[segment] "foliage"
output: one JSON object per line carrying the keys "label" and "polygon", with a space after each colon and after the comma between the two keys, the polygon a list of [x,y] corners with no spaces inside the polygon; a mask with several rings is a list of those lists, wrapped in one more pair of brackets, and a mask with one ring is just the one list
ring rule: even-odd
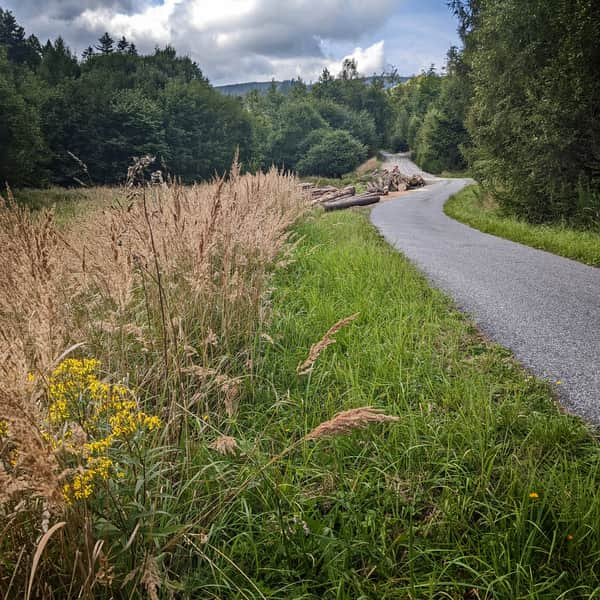
{"label": "foliage", "polygon": [[227,99],[211,88],[196,64],[186,57],[179,57],[173,48],[156,49],[152,55],[139,56],[135,47],[122,36],[117,45],[108,33],[103,35],[95,49],[90,47],[80,63],[60,38],[41,47],[33,38],[27,39],[10,12],[2,11],[0,15],[0,59],[1,113],[0,178],[13,186],[53,184],[76,185],[82,178],[82,163],[88,167],[83,183],[113,183],[123,181],[133,157],[149,154],[157,157],[156,167],[187,182],[205,179],[226,171],[238,146],[243,160],[252,163],[252,121],[235,99]]}
{"label": "foliage", "polygon": [[295,169],[306,139],[311,132],[325,127],[326,123],[316,109],[307,101],[290,101],[282,104],[281,108],[276,117],[272,142],[270,150],[270,159],[274,164],[291,170]]}
{"label": "foliage", "polygon": [[298,173],[305,175],[315,174],[330,177],[338,177],[353,170],[367,158],[367,148],[348,132],[341,130],[324,130],[317,132],[317,136],[312,139],[304,157],[298,163]]}
{"label": "foliage", "polygon": [[[467,124],[474,143],[470,155],[473,171],[484,186],[491,191],[505,209],[534,222],[564,219],[577,223],[586,219],[586,212],[593,209],[594,199],[600,184],[600,120],[596,110],[600,102],[600,51],[597,42],[600,25],[600,14],[593,0],[570,2],[564,0],[532,1],[524,12],[522,3],[512,0],[504,2],[490,0],[483,3],[475,28],[470,34],[470,47],[466,57],[471,69],[474,95]],[[586,202],[578,202],[577,188],[592,190]]]}
{"label": "foliage", "polygon": [[5,52],[0,45],[0,181],[4,182],[9,181],[19,185],[27,184],[32,185],[38,183],[45,176],[44,165],[48,150],[42,135],[40,117],[40,91],[35,79],[26,73],[21,77],[16,74],[7,60]]}
{"label": "foliage", "polygon": [[[243,99],[225,97],[212,88],[197,65],[168,46],[143,56],[123,35],[118,41],[107,32],[85,50],[79,62],[60,37],[41,46],[34,36],[27,38],[10,11],[0,12],[0,44],[3,100],[0,104],[3,118],[0,175],[12,186],[115,184],[123,181],[133,158],[149,154],[156,157],[155,168],[189,183],[224,173],[237,150],[243,166],[251,170],[267,169],[272,165],[294,170],[309,146],[304,142],[311,132],[327,127],[349,132],[373,153],[388,141],[392,107],[382,77],[361,79],[356,62],[348,60],[337,78],[325,72],[319,83],[310,88],[299,79],[292,81],[283,94],[274,82],[265,95],[250,93]],[[21,149],[30,149],[26,157]]]}
{"label": "foliage", "polygon": [[[60,449],[64,468],[70,468],[74,474],[61,486],[65,502],[70,505],[79,500],[85,500],[98,493],[99,486],[110,481],[116,483],[128,475],[123,471],[135,456],[129,456],[131,449],[143,444],[139,437],[162,426],[159,417],[148,415],[139,409],[135,396],[125,385],[102,382],[98,377],[99,361],[92,359],[70,359],[61,362],[48,377],[48,429],[42,433],[54,449]],[[121,495],[116,489],[111,490],[117,497]],[[120,453],[125,463],[117,461]],[[35,377],[31,375],[29,380],[34,381]]]}
{"label": "foliage", "polygon": [[599,228],[600,166],[600,120],[596,108],[600,103],[600,51],[597,41],[600,30],[600,14],[594,1],[536,0],[525,6],[517,0],[452,0],[447,3],[457,17],[463,48],[450,48],[444,76],[438,76],[432,68],[393,90],[392,97],[395,115],[390,143],[394,150],[412,149],[416,160],[423,168],[436,172],[465,170],[466,162],[475,176],[506,212],[534,223],[565,222],[580,229]]}
{"label": "foliage", "polygon": [[465,115],[470,99],[470,87],[466,78],[460,69],[460,59],[455,49],[451,49],[448,54],[445,76],[441,76],[432,68],[393,90],[393,96],[396,116],[391,141],[391,148],[396,151],[405,151],[411,147],[416,162],[425,170],[437,173],[462,170],[467,165],[462,150],[468,143],[468,136],[464,123]]}

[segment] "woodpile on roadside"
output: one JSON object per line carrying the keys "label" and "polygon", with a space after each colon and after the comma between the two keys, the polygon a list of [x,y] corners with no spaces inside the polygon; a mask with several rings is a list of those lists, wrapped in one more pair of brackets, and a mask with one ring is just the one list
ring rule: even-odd
{"label": "woodpile on roadside", "polygon": [[374,171],[372,174],[372,181],[367,184],[367,191],[371,193],[378,193],[382,195],[386,195],[391,192],[400,192],[421,187],[425,185],[425,181],[421,175],[408,175],[402,174],[397,166],[390,170]]}
{"label": "woodpile on roadside", "polygon": [[310,193],[311,199],[313,205],[321,205],[325,211],[330,211],[348,208],[355,206],[365,206],[379,202],[381,195],[368,192],[357,195],[356,190],[354,186],[350,186],[340,189],[332,186],[322,187],[315,187],[314,184],[306,183],[300,184],[304,190]]}
{"label": "woodpile on roadside", "polygon": [[371,175],[371,180],[367,184],[367,191],[357,195],[355,187],[351,185],[344,188],[338,188],[334,186],[317,187],[312,183],[301,183],[301,188],[310,195],[312,204],[322,206],[327,211],[339,210],[357,206],[365,206],[379,202],[381,197],[391,192],[404,191],[424,186],[425,182],[421,175],[405,175],[400,172],[397,166],[390,170],[375,170]]}

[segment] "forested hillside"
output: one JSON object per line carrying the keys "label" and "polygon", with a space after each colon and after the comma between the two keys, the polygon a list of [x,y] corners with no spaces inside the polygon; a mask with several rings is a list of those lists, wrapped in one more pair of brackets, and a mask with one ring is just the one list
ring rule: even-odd
{"label": "forested hillside", "polygon": [[78,59],[60,38],[42,45],[34,35],[28,36],[10,12],[0,9],[0,180],[14,186],[103,184],[123,182],[133,156],[149,154],[157,157],[157,168],[186,182],[207,179],[228,169],[238,146],[242,164],[251,170],[273,164],[307,173],[339,175],[351,170],[370,153],[385,144],[392,109],[383,79],[360,80],[356,64],[349,60],[337,79],[325,71],[319,82],[310,89],[298,81],[286,95],[273,86],[264,97],[252,92],[245,99],[228,97],[217,92],[190,58],[180,56],[169,46],[144,57],[123,37],[116,43],[107,32]]}

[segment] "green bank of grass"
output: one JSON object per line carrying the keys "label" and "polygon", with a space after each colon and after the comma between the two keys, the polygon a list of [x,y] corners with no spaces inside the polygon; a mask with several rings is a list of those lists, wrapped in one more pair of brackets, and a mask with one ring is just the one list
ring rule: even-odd
{"label": "green bank of grass", "polygon": [[[431,289],[420,273],[379,238],[362,213],[347,212],[309,218],[296,229],[302,237],[293,263],[277,275],[272,300],[272,340],[261,339],[255,357],[249,402],[244,403],[232,434],[244,438],[243,447],[252,449],[253,460],[223,459],[219,472],[238,469],[242,480],[250,470],[253,483],[231,501],[215,521],[197,568],[179,578],[182,588],[211,597],[252,598],[482,598],[600,598],[600,448],[577,418],[560,414],[548,388],[517,367],[506,350],[485,341],[444,295]],[[398,423],[376,425],[352,435],[301,443],[296,450],[273,462],[266,459],[280,453],[338,410],[372,404],[401,419]],[[360,317],[337,335],[338,342],[324,351],[310,375],[298,376],[296,370],[310,348],[334,322],[356,312]],[[263,463],[258,477],[254,467]]]}
{"label": "green bank of grass", "polygon": [[444,209],[449,216],[482,231],[550,252],[594,266],[600,266],[600,232],[575,230],[563,225],[534,225],[511,217],[503,216],[495,205],[491,203],[482,195],[478,186],[474,185],[464,189],[447,202]]}
{"label": "green bank of grass", "polygon": [[[27,207],[33,211],[40,211],[46,209],[54,209],[56,221],[61,224],[66,223],[88,212],[109,207],[113,202],[118,201],[124,196],[119,188],[101,187],[92,187],[86,188],[82,187],[74,188],[51,187],[37,189],[25,188],[12,191],[15,201],[21,206]],[[4,190],[0,194],[5,196]]]}

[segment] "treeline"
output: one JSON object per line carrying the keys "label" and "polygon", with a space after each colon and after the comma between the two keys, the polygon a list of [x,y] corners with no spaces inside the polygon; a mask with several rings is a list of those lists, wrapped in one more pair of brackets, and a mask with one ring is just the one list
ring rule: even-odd
{"label": "treeline", "polygon": [[260,168],[273,164],[295,170],[304,175],[313,174],[338,177],[352,170],[369,155],[389,144],[389,126],[393,112],[390,95],[385,88],[385,82],[391,75],[372,78],[368,84],[359,76],[357,64],[353,59],[344,61],[342,72],[335,78],[326,68],[315,85],[308,87],[299,80],[286,95],[278,92],[274,84],[265,96],[253,91],[245,97],[244,104],[254,123],[255,139],[255,155],[261,157]]}
{"label": "treeline", "polygon": [[238,145],[243,161],[249,158],[252,135],[250,119],[238,101],[223,96],[214,91],[196,64],[186,57],[179,57],[173,48],[158,49],[150,56],[139,56],[136,47],[123,38],[117,43],[107,33],[78,60],[61,39],[41,45],[35,36],[27,37],[10,12],[0,9],[0,181],[16,186],[40,186],[48,183],[72,185],[78,180],[88,183],[111,183],[123,180],[133,156],[155,154],[169,172],[187,181],[205,178],[227,170]]}
{"label": "treeline", "polygon": [[242,99],[224,96],[213,89],[197,65],[168,46],[144,57],[125,38],[115,41],[107,33],[78,60],[61,39],[41,45],[35,36],[27,37],[10,12],[0,9],[0,181],[16,186],[71,185],[77,183],[117,183],[123,181],[133,156],[156,155],[159,169],[186,182],[201,180],[226,171],[238,147],[242,162],[250,171],[275,165],[307,174],[339,176],[350,171],[377,149],[412,150],[416,160],[424,169],[436,173],[468,169],[505,210],[535,222],[563,220],[582,227],[600,224],[600,17],[600,5],[592,0],[449,0],[458,19],[463,48],[451,48],[442,74],[433,68],[388,91],[385,84],[391,77],[360,78],[355,61],[347,60],[336,77],[324,69],[319,81],[310,87],[298,80],[284,95],[273,85],[267,94],[250,93]]}
{"label": "treeline", "polygon": [[475,177],[506,211],[536,222],[564,220],[581,227],[600,227],[600,43],[600,4],[594,0],[453,0],[448,3],[458,18],[463,47],[450,49],[445,76],[440,76],[432,70],[395,89],[393,93],[396,112],[393,141],[396,148],[411,146],[421,167],[436,172],[462,169],[468,166]]}
{"label": "treeline", "polygon": [[0,9],[0,181],[18,187],[29,186],[119,183],[123,181],[133,156],[156,155],[159,169],[188,183],[226,172],[238,147],[242,163],[250,170],[274,165],[313,174],[339,175],[353,169],[365,156],[387,142],[387,125],[391,118],[390,98],[380,78],[367,85],[359,78],[356,63],[348,60],[337,79],[325,71],[320,81],[309,89],[299,80],[285,96],[274,88],[263,97],[252,93],[245,99],[227,97],[214,90],[193,60],[179,56],[173,48],[156,49],[153,54],[143,56],[125,38],[115,41],[107,32],[78,59],[60,38],[42,45],[35,36],[28,36],[9,11]]}

